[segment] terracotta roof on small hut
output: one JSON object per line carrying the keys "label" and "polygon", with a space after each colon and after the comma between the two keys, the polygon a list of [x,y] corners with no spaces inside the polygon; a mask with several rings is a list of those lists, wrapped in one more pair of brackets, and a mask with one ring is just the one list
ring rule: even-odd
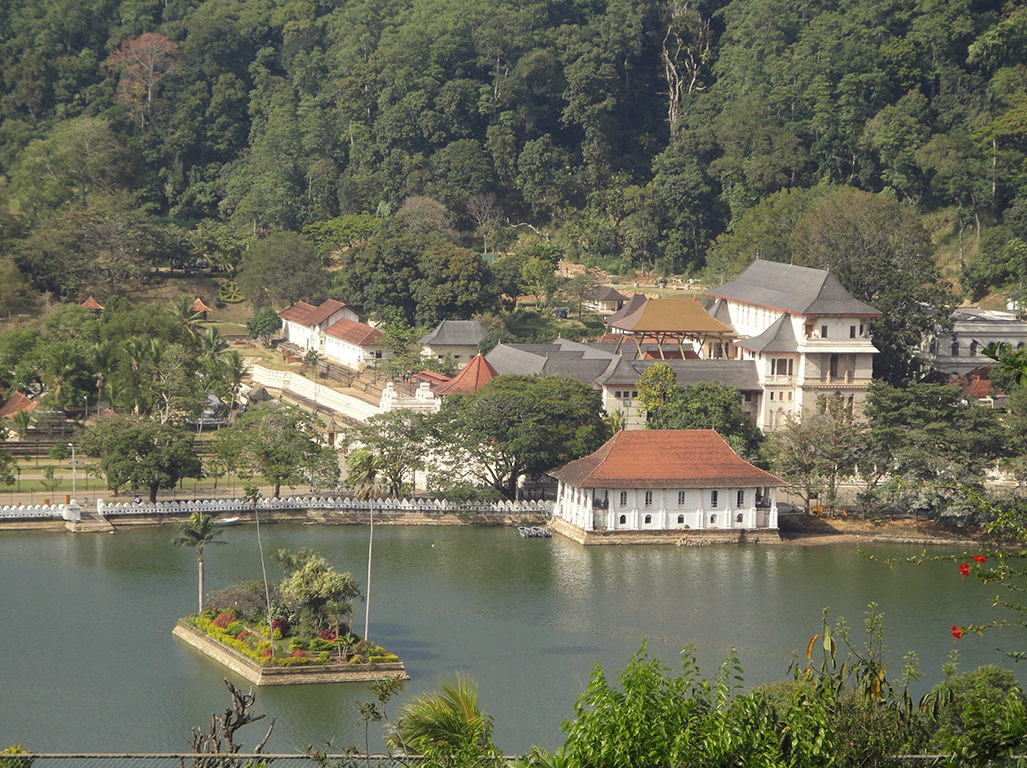
{"label": "terracotta roof on small hut", "polygon": [[105,308],[91,295],[80,305],[84,308],[97,311],[101,311]]}
{"label": "terracotta roof on small hut", "polygon": [[565,483],[580,488],[712,488],[763,486],[785,487],[786,482],[756,467],[740,458],[720,435],[712,430],[626,430],[618,433],[593,454],[568,464],[548,474]]}
{"label": "terracotta roof on small hut", "polygon": [[205,304],[198,296],[196,300],[192,306],[192,310],[194,313],[203,312],[210,312],[214,310]]}
{"label": "terracotta roof on small hut", "polygon": [[481,354],[477,354],[472,359],[453,379],[433,387],[433,394],[440,396],[455,394],[468,394],[476,392],[487,383],[499,375],[496,370]]}
{"label": "terracotta roof on small hut", "polygon": [[325,330],[324,334],[358,346],[379,346],[384,335],[381,330],[365,324],[356,322],[343,318]]}

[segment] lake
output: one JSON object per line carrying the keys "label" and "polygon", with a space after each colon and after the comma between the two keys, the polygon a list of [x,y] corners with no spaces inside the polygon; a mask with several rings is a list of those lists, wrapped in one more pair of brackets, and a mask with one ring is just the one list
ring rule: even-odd
{"label": "lake", "polygon": [[[1000,616],[990,605],[999,588],[960,579],[953,561],[891,567],[856,554],[854,546],[581,547],[564,539],[521,539],[513,529],[378,526],[375,530],[369,638],[401,656],[412,679],[406,685],[407,694],[434,689],[440,676],[460,669],[479,682],[481,706],[495,718],[495,742],[506,754],[523,753],[533,744],[552,749],[563,743],[560,729],[598,661],[612,678],[647,639],[649,652],[677,670],[682,648],[694,646],[704,675],[711,677],[729,650],[736,648],[749,686],[786,678],[790,659],[821,627],[822,609],[846,618],[856,640],[862,640],[862,617],[872,600],[885,614],[892,675],[897,680],[905,653],[915,650],[926,678],[914,688],[918,696],[942,677],[941,666],[958,647],[961,672],[989,662],[1014,668],[996,647],[1022,648],[1018,633],[967,637],[953,644],[950,627]],[[7,656],[0,668],[0,748],[16,742],[36,752],[142,752],[189,751],[191,730],[231,704],[222,678],[249,685],[170,635],[176,619],[196,609],[196,552],[171,546],[172,527],[125,530],[115,535],[14,532],[0,533],[0,642]],[[364,684],[258,688],[254,710],[278,718],[267,751],[286,754],[332,741],[337,749],[364,743],[355,706],[371,697]],[[265,552],[310,546],[365,584],[368,528],[279,524],[261,526]],[[222,545],[204,551],[207,591],[261,576],[254,526],[226,528]],[[877,544],[865,548],[879,558],[911,555],[923,548]],[[238,737],[250,747],[264,735],[260,723],[243,728]],[[359,603],[352,625],[363,632],[364,603]],[[381,735],[371,734],[371,750],[382,749]],[[281,579],[281,572],[268,563],[269,578]],[[390,715],[405,700],[390,703]]]}

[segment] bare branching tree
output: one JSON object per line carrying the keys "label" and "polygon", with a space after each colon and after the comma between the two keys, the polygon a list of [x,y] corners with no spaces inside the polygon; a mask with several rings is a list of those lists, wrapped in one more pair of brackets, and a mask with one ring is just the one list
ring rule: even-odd
{"label": "bare branching tree", "polygon": [[[235,733],[244,726],[265,718],[264,714],[256,715],[249,712],[256,698],[251,686],[249,693],[243,693],[226,679],[225,684],[233,698],[232,707],[226,709],[223,714],[212,715],[208,732],[198,727],[192,729],[193,753],[200,755],[233,755],[239,753],[243,745],[235,743]],[[234,768],[236,763],[220,758],[196,758],[194,762],[195,768]],[[253,750],[251,754],[260,754],[269,739],[276,720],[272,718],[266,734]]]}

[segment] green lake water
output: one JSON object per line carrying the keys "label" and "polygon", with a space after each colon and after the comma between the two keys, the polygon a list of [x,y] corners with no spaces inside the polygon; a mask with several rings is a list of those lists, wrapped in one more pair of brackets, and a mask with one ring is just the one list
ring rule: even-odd
{"label": "green lake water", "polygon": [[[582,547],[561,538],[524,540],[512,529],[376,527],[371,592],[371,639],[401,656],[411,677],[407,694],[433,689],[440,676],[460,669],[478,681],[480,703],[495,719],[495,742],[507,753],[521,753],[534,744],[553,749],[562,743],[560,728],[598,661],[612,677],[647,638],[649,651],[676,669],[681,649],[694,646],[703,672],[711,676],[730,649],[736,648],[749,686],[785,678],[791,655],[820,630],[823,608],[845,618],[859,638],[863,613],[873,600],[885,614],[893,676],[899,676],[903,654],[915,650],[925,675],[916,695],[941,678],[941,666],[958,646],[962,672],[988,662],[1013,667],[996,648],[1024,648],[1022,632],[963,638],[954,646],[950,627],[1002,615],[989,606],[1000,588],[960,579],[953,561],[891,567],[858,555],[853,546]],[[141,752],[188,751],[190,730],[230,704],[222,679],[245,682],[170,635],[176,619],[196,609],[196,552],[170,546],[174,531],[166,526],[111,534],[0,533],[0,647],[0,747],[16,742],[36,752]],[[254,710],[278,717],[268,752],[295,752],[330,741],[338,748],[363,744],[355,704],[371,698],[365,685],[259,687]],[[363,587],[366,577],[367,527],[262,525],[265,552],[309,546],[323,553],[338,570],[349,570]],[[254,526],[239,526],[223,533],[228,546],[210,546],[205,553],[207,590],[261,576]],[[923,549],[893,545],[865,547],[877,557],[903,557]],[[249,746],[264,734],[257,723],[239,732]],[[359,603],[353,629],[363,632],[364,604]],[[381,736],[372,734],[371,749],[382,748]],[[269,577],[282,574],[269,564]]]}

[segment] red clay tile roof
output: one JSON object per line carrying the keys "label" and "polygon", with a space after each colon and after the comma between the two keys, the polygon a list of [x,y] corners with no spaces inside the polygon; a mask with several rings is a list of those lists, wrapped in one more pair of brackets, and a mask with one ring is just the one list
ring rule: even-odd
{"label": "red clay tile roof", "polygon": [[80,305],[84,308],[91,310],[100,310],[102,311],[104,307],[98,303],[96,299],[91,295]]}
{"label": "red clay tile roof", "polygon": [[450,377],[444,375],[433,371],[424,370],[413,375],[413,378],[427,382],[432,385],[440,384],[449,381]]}
{"label": "red clay tile roof", "polygon": [[382,331],[365,324],[356,322],[343,318],[324,331],[326,335],[360,346],[378,346],[383,336]]}
{"label": "red clay tile roof", "polygon": [[214,310],[202,302],[201,298],[198,296],[196,300],[192,306],[192,310],[194,313],[203,312],[210,312]]}
{"label": "red clay tile roof", "polygon": [[37,406],[36,402],[31,400],[22,393],[15,391],[7,402],[0,410],[0,418],[13,418],[15,413],[23,410],[30,411],[34,410]]}
{"label": "red clay tile roof", "polygon": [[499,375],[496,370],[481,354],[477,354],[472,359],[454,378],[444,383],[435,386],[433,390],[434,395],[468,394],[476,392],[483,387],[486,383]]}
{"label": "red clay tile roof", "polygon": [[336,312],[346,307],[345,303],[336,300],[328,299],[317,307],[301,301],[278,314],[282,319],[308,326],[319,325]]}
{"label": "red clay tile roof", "polygon": [[735,454],[725,440],[713,430],[625,430],[618,433],[593,454],[568,464],[548,474],[563,482],[581,488],[633,489],[638,488],[712,488],[789,485],[784,481],[748,463]]}

